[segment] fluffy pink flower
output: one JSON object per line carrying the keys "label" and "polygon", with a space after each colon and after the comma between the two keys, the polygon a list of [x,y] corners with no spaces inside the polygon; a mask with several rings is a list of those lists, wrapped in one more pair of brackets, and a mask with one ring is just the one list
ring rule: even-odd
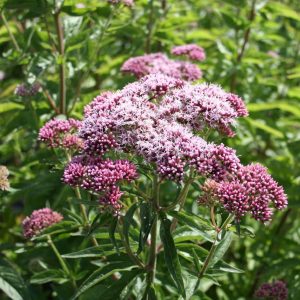
{"label": "fluffy pink flower", "polygon": [[44,229],[54,224],[59,222],[63,219],[62,215],[54,211],[49,208],[44,208],[42,209],[36,210],[32,212],[31,216],[25,218],[22,223],[23,227],[23,233],[25,238],[31,238],[34,236],[38,235]]}
{"label": "fluffy pink flower", "polygon": [[284,209],[287,205],[287,197],[284,192],[282,187],[268,174],[266,168],[259,164],[253,164],[245,166],[241,166],[234,176],[229,177],[227,181],[220,182],[217,189],[217,194],[221,202],[228,211],[235,214],[238,219],[249,212],[252,216],[252,217],[263,222],[269,221],[272,216],[272,210],[270,207],[271,203],[278,210]]}
{"label": "fluffy pink flower", "polygon": [[234,133],[230,127],[235,124],[235,118],[242,117],[248,115],[248,113],[244,103],[241,98],[233,94],[226,92],[218,86],[213,84],[204,84],[194,85],[186,84],[180,89],[175,89],[164,98],[160,106],[161,116],[175,120],[181,123],[188,124],[196,131],[200,130],[200,131],[207,127],[216,129],[229,136],[233,136]]}
{"label": "fluffy pink flower", "polygon": [[171,53],[174,55],[179,56],[184,55],[191,59],[192,60],[199,61],[203,61],[205,58],[205,54],[204,49],[199,46],[195,44],[189,44],[187,45],[177,46],[172,49]]}
{"label": "fluffy pink flower", "polygon": [[179,61],[175,61],[168,58],[165,54],[161,53],[154,53],[135,57],[129,59],[125,62],[121,68],[121,71],[132,74],[138,78],[142,77],[149,74],[162,74],[179,79],[190,81],[194,81],[201,78],[202,74],[200,69],[195,65],[188,62]]}
{"label": "fluffy pink flower", "polygon": [[[218,146],[209,144],[199,137],[194,135],[193,129],[203,129],[205,122],[205,115],[210,122],[206,125],[217,126],[220,122],[216,121],[217,125],[214,125],[213,120],[209,119],[209,114],[214,114],[217,118],[222,119],[222,113],[225,125],[226,109],[236,116],[240,113],[234,111],[236,104],[232,105],[232,101],[228,101],[226,108],[219,108],[218,103],[219,98],[211,96],[210,88],[201,88],[200,84],[198,98],[194,99],[194,87],[180,80],[165,75],[151,74],[134,83],[125,86],[122,90],[115,93],[105,93],[95,98],[86,110],[86,117],[80,130],[80,137],[84,139],[85,152],[91,154],[102,154],[113,147],[120,151],[132,151],[136,154],[143,157],[147,162],[156,164],[158,173],[164,178],[179,181],[183,180],[184,166],[194,166],[200,175],[209,176],[219,181],[229,172],[236,172],[239,161],[232,149],[227,148],[222,145]],[[213,111],[206,102],[214,103]],[[225,101],[228,94],[221,90],[225,96],[221,99]],[[192,104],[193,98],[197,104]],[[202,109],[196,108],[202,105]],[[232,121],[233,117],[226,122]],[[186,91],[188,97],[184,96]]]}
{"label": "fluffy pink flower", "polygon": [[54,148],[77,149],[81,149],[83,146],[82,140],[76,135],[77,130],[82,126],[80,121],[74,119],[64,120],[53,119],[48,122],[40,129],[39,136],[39,140],[43,141],[50,147]]}
{"label": "fluffy pink flower", "polygon": [[263,283],[255,293],[255,297],[257,298],[261,298],[277,300],[287,300],[288,298],[288,290],[286,286],[286,283],[280,280],[278,280],[272,283]]}

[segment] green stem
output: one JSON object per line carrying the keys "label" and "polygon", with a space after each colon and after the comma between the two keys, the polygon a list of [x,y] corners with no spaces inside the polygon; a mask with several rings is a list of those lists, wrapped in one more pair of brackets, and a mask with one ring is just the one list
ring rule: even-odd
{"label": "green stem", "polygon": [[[89,231],[91,227],[89,221],[85,206],[81,203],[80,206],[81,213],[84,221],[84,226],[88,228]],[[80,200],[82,200],[82,198],[79,187],[75,187],[74,189],[76,197]],[[99,245],[95,237],[93,235],[91,238],[94,245],[95,246],[99,246]],[[66,150],[66,155],[68,162],[71,162],[71,156],[69,152],[67,151]]]}
{"label": "green stem", "polygon": [[59,9],[56,13],[55,11],[54,18],[55,24],[58,40],[58,51],[60,56],[59,61],[59,67],[60,87],[60,113],[62,114],[66,114],[66,77],[65,66],[64,45],[64,35],[63,28],[60,16],[60,11]]}
{"label": "green stem", "polygon": [[147,35],[145,48],[145,52],[148,53],[151,51],[151,41],[153,32],[154,22],[155,22],[154,17],[154,0],[150,0],[149,3],[149,10],[150,8],[149,18],[147,26]]}
{"label": "green stem", "polygon": [[[126,252],[130,258],[133,262],[134,263],[140,267],[144,269],[145,267],[144,265],[139,259],[132,251],[130,246],[126,240],[123,234],[122,230],[118,225],[118,230],[123,243],[125,248]],[[123,220],[121,217],[121,221],[123,222]]]}
{"label": "green stem", "polygon": [[157,235],[157,216],[156,216],[151,229],[151,243],[149,251],[149,258],[147,266],[148,271],[147,278],[147,286],[150,287],[154,281],[155,277],[156,267],[157,249],[156,245]]}
{"label": "green stem", "polygon": [[3,21],[4,25],[5,26],[10,38],[13,43],[16,50],[20,52],[21,52],[21,50],[11,30],[5,16],[3,10],[1,13],[1,17]]}
{"label": "green stem", "polygon": [[28,98],[24,100],[28,103],[27,104],[29,109],[33,117],[33,118],[35,125],[36,130],[39,131],[39,123],[37,115],[35,110],[32,104],[32,102],[30,98]]}
{"label": "green stem", "polygon": [[159,201],[159,192],[160,184],[157,176],[154,176],[153,185],[152,205],[154,210],[156,214],[151,230],[151,242],[149,252],[149,256],[147,266],[148,273],[147,274],[147,290],[150,288],[154,281],[155,277],[156,270],[157,250],[157,226],[158,228],[157,219],[157,213],[160,208]]}
{"label": "green stem", "polygon": [[[196,292],[198,288],[200,283],[200,279],[203,277],[209,266],[210,262],[214,255],[217,248],[218,243],[217,242],[217,238],[216,238],[211,247],[208,254],[198,275],[198,279],[194,289],[194,293]],[[231,213],[226,219],[222,225],[220,229],[222,232],[222,230],[226,230],[227,225],[233,220],[234,217]]]}
{"label": "green stem", "polygon": [[50,235],[47,235],[47,241],[50,246],[55,254],[64,272],[69,276],[73,286],[75,289],[76,291],[77,289],[77,287],[76,282],[73,277],[72,274],[69,269],[66,263],[56,247]]}

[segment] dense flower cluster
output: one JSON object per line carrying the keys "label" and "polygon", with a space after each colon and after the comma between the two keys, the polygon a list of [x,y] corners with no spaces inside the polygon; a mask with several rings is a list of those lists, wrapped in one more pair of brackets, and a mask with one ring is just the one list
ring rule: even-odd
{"label": "dense flower cluster", "polygon": [[272,283],[263,283],[255,293],[255,297],[260,298],[275,300],[287,300],[288,298],[288,290],[285,282],[278,280]]}
{"label": "dense flower cluster", "polygon": [[22,223],[23,227],[23,233],[25,238],[31,238],[39,234],[44,229],[54,224],[59,222],[63,219],[62,215],[54,211],[49,208],[45,208],[37,210],[36,210],[32,212],[31,216],[25,218]]}
{"label": "dense flower cluster", "polygon": [[[191,166],[202,175],[211,177],[216,180],[222,180],[227,173],[233,173],[237,171],[239,164],[235,151],[222,145],[217,145],[207,142],[194,134],[194,128],[200,129],[200,125],[195,126],[210,115],[214,114],[210,122],[206,122],[207,126],[215,126],[212,120],[220,120],[226,113],[226,108],[231,114],[231,118],[223,121],[223,125],[232,122],[233,118],[242,115],[238,111],[242,106],[242,101],[237,105],[228,100],[228,105],[218,106],[202,105],[202,109],[197,110],[198,116],[190,102],[176,95],[183,95],[185,90],[192,87],[187,83],[175,78],[160,74],[152,74],[144,77],[139,81],[128,85],[121,90],[114,93],[104,93],[96,98],[85,110],[85,119],[79,133],[84,142],[84,151],[90,155],[101,154],[111,148],[126,152],[131,151],[144,158],[147,162],[156,164],[158,173],[164,178],[179,181],[183,179],[185,167]],[[198,86],[199,94],[197,100],[199,104],[204,103],[213,103],[219,100],[209,88],[196,84],[194,94],[196,98]],[[185,115],[179,116],[176,112],[180,113],[185,104]],[[188,118],[188,112],[193,112],[194,121]],[[221,99],[226,100],[232,96],[224,92],[225,96]],[[219,94],[223,90],[218,87]],[[243,108],[246,114],[245,106]]]}
{"label": "dense flower cluster", "polygon": [[[270,206],[272,204],[277,209],[284,209],[287,205],[287,198],[282,188],[267,172],[266,168],[259,164],[253,164],[245,166],[240,166],[237,172],[230,176],[225,180],[215,184],[213,193],[215,197],[217,197],[223,205],[226,210],[234,214],[239,219],[247,213],[251,213],[252,217],[263,222],[269,221],[272,216],[272,210]],[[201,203],[207,197],[207,193],[200,200]],[[210,189],[210,195],[212,192]]]}
{"label": "dense flower cluster", "polygon": [[5,191],[9,190],[10,186],[8,179],[9,173],[8,168],[4,166],[0,166],[0,190],[4,190]]}
{"label": "dense flower cluster", "polygon": [[121,70],[123,72],[130,73],[139,78],[151,74],[162,74],[170,76],[175,78],[182,79],[188,81],[194,81],[202,77],[202,73],[200,69],[196,65],[189,62],[181,61],[175,61],[168,58],[165,54],[161,53],[154,53],[141,56],[134,57],[129,59],[122,65]]}
{"label": "dense flower cluster", "polygon": [[53,119],[48,122],[40,129],[39,136],[39,140],[43,141],[50,147],[54,148],[75,149],[81,149],[83,145],[81,140],[76,134],[81,125],[80,121],[73,119],[65,120]]}
{"label": "dense flower cluster", "polygon": [[197,85],[185,84],[183,88],[172,91],[168,96],[164,98],[161,104],[161,116],[170,118],[184,124],[188,124],[195,130],[201,131],[207,126],[216,129],[229,136],[233,136],[234,134],[230,127],[234,122],[237,117],[243,117],[248,115],[248,113],[243,100],[236,95],[226,92],[218,86],[213,84],[201,84]]}
{"label": "dense flower cluster", "polygon": [[118,182],[122,180],[132,180],[136,178],[136,169],[134,165],[129,162],[125,160],[117,160],[103,159],[100,157],[88,157],[81,155],[83,156],[75,156],[65,169],[63,177],[64,182],[70,185],[75,187],[77,186],[87,190],[97,191],[95,192],[108,191],[112,187]]}
{"label": "dense flower cluster", "polygon": [[17,86],[15,90],[15,94],[22,97],[26,97],[33,96],[39,92],[40,88],[40,84],[37,82],[36,82],[31,85],[22,84],[18,85]]}
{"label": "dense flower cluster", "polygon": [[126,6],[131,7],[134,5],[134,0],[108,0],[108,3],[113,4],[117,4],[122,3]]}
{"label": "dense flower cluster", "polygon": [[171,53],[174,55],[178,56],[182,56],[183,55],[188,57],[189,59],[197,61],[202,61],[206,58],[205,53],[203,48],[195,44],[186,44],[188,45],[177,46],[172,49]]}

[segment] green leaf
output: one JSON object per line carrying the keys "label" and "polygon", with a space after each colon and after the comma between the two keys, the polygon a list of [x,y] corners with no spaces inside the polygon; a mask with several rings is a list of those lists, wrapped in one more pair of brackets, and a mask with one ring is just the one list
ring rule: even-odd
{"label": "green leaf", "polygon": [[[283,111],[288,112],[298,117],[300,117],[300,106],[295,104],[292,105],[288,103],[283,100],[284,101],[279,102],[261,103],[251,103],[247,105],[248,110],[251,112],[264,111],[266,110],[279,109]],[[299,94],[299,91],[296,93]]]}
{"label": "green leaf", "polygon": [[195,250],[196,249],[192,249],[194,263],[196,268],[197,272],[200,272],[201,268],[201,266],[199,262],[199,258]]}
{"label": "green leaf", "polygon": [[117,252],[118,254],[119,252],[119,250],[117,242],[116,243],[115,233],[117,226],[118,221],[118,217],[115,217],[111,222],[110,226],[109,227],[109,234],[111,241],[115,248]]}
{"label": "green leaf", "polygon": [[11,102],[7,103],[1,103],[0,106],[0,113],[4,113],[12,110],[18,110],[24,108],[24,106],[20,104]]}
{"label": "green leaf", "polygon": [[143,249],[151,230],[151,228],[155,219],[155,214],[153,213],[152,206],[149,202],[143,202],[140,206],[140,214],[141,226],[139,238],[139,248],[138,246],[137,254],[144,250]]}
{"label": "green leaf", "polygon": [[92,287],[99,283],[108,278],[115,273],[119,272],[123,272],[132,270],[137,268],[134,266],[129,266],[130,262],[119,262],[117,263],[111,263],[97,270],[90,275],[83,283],[79,288],[75,295],[72,299],[76,299],[83,293]]}
{"label": "green leaf", "polygon": [[3,259],[0,259],[0,289],[10,298],[14,300],[25,300],[30,299],[30,297],[26,286],[22,278],[13,267],[9,262]]}
{"label": "green leaf", "polygon": [[172,236],[170,230],[171,224],[171,220],[167,219],[166,215],[163,215],[161,219],[160,235],[164,248],[164,255],[166,264],[169,271],[176,284],[180,294],[185,297],[185,291],[184,284],[181,272],[181,267],[175,246],[175,244]]}
{"label": "green leaf", "polygon": [[133,217],[135,212],[138,207],[139,204],[138,203],[134,203],[128,210],[124,218],[123,233],[126,241],[129,245],[129,230],[132,223],[133,225]]}
{"label": "green leaf", "polygon": [[255,120],[248,117],[249,118],[245,119],[248,123],[254,127],[255,127],[264,131],[274,136],[275,137],[280,138],[284,138],[284,134],[278,130],[265,124],[265,123],[259,120]]}
{"label": "green leaf", "polygon": [[90,258],[99,257],[107,255],[107,251],[114,253],[115,253],[115,250],[114,250],[112,245],[110,244],[103,244],[101,245],[88,248],[78,251],[62,255],[62,257],[71,259],[84,258]]}
{"label": "green leaf", "polygon": [[31,277],[30,282],[33,284],[44,284],[50,282],[64,283],[67,280],[64,275],[65,274],[62,270],[50,269],[49,270],[45,270],[36,274],[35,274]]}
{"label": "green leaf", "polygon": [[213,267],[219,260],[221,260],[224,255],[230,246],[233,238],[233,232],[227,231],[222,239],[218,244],[215,251],[213,256],[209,264],[209,267]]}
{"label": "green leaf", "polygon": [[212,242],[214,239],[214,237],[212,237],[205,231],[213,230],[213,228],[207,220],[200,217],[191,213],[174,211],[171,211],[167,213],[177,219],[180,223],[185,224],[186,224],[191,227],[197,229],[199,234],[200,235],[207,240]]}
{"label": "green leaf", "polygon": [[79,224],[77,224],[72,221],[61,221],[61,222],[54,224],[51,226],[43,230],[42,233],[34,238],[32,239],[41,239],[50,234],[51,235],[55,235],[57,234],[69,232],[79,228]]}

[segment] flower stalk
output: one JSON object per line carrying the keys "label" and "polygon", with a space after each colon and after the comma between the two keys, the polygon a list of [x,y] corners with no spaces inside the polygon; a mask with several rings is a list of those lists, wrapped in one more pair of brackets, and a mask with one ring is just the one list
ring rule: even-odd
{"label": "flower stalk", "polygon": [[[208,255],[205,260],[201,269],[199,272],[197,281],[194,289],[194,293],[196,292],[199,286],[201,278],[204,276],[216,251],[218,243],[218,238],[216,238],[211,247],[209,251]],[[226,230],[227,227],[229,223],[233,220],[234,216],[231,214],[229,214],[229,215],[224,222],[221,227],[219,231]]]}
{"label": "flower stalk", "polygon": [[75,279],[74,279],[72,274],[66,263],[55,245],[52,239],[50,234],[48,234],[47,237],[47,241],[49,245],[52,249],[56,256],[63,270],[69,277],[75,290],[77,290],[77,285]]}

